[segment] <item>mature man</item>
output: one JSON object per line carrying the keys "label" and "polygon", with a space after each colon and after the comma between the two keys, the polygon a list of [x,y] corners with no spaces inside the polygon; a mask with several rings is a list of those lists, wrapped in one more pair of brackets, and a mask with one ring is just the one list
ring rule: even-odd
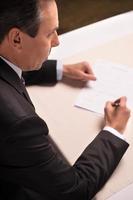
{"label": "mature man", "polygon": [[[23,70],[26,84],[43,83],[53,83],[57,81],[57,76],[60,80],[61,73],[59,67],[55,66],[60,64],[55,61],[48,61],[44,63],[47,59],[51,48],[59,44],[58,38],[56,30],[58,27],[58,17],[56,4],[54,0],[5,0],[0,2],[0,94],[0,187],[0,199],[23,200],[90,200],[104,184],[113,172],[128,147],[128,143],[124,141],[122,134],[126,126],[130,113],[126,106],[126,97],[121,97],[119,101],[119,106],[116,107],[112,102],[107,102],[105,109],[105,127],[85,150],[72,167],[60,157],[48,139],[48,128],[46,124],[36,113],[33,105],[23,84],[21,79]],[[63,76],[80,80],[96,80],[89,64],[83,62],[75,65],[64,65],[63,70]]]}

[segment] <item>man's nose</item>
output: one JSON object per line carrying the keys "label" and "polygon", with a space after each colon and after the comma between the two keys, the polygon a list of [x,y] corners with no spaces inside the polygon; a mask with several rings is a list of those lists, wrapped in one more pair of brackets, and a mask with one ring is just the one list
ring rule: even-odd
{"label": "man's nose", "polygon": [[57,32],[55,32],[52,42],[52,47],[55,47],[59,45],[60,44],[59,39]]}

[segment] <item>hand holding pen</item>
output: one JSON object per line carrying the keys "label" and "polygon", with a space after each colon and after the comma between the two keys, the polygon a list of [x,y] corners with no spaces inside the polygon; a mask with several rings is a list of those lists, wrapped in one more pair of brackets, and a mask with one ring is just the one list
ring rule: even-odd
{"label": "hand holding pen", "polygon": [[126,127],[128,120],[130,116],[130,111],[127,107],[126,102],[127,104],[127,99],[124,95],[123,97],[121,97],[115,101],[114,102],[108,101],[105,106],[105,125],[108,126],[109,126],[117,130],[118,132],[123,133]]}

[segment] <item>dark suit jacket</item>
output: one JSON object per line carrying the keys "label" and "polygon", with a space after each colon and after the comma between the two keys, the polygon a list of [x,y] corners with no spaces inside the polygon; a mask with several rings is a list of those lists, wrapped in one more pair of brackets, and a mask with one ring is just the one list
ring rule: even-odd
{"label": "dark suit jacket", "polygon": [[[121,158],[125,152],[128,146],[126,142],[118,138],[110,133],[102,130],[93,141],[88,146],[72,167],[60,157],[49,140],[48,135],[49,131],[47,125],[36,113],[33,105],[26,92],[24,87],[16,73],[2,60],[0,58],[0,199],[3,200],[60,200],[90,200],[104,184],[110,176],[118,164]],[[25,80],[27,84],[50,82],[56,83],[56,72],[55,61],[50,61],[45,63],[41,70],[24,74]]]}

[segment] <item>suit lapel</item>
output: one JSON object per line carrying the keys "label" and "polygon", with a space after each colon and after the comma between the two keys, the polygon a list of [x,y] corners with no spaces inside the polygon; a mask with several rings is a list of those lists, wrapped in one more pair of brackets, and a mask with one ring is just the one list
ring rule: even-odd
{"label": "suit lapel", "polygon": [[9,84],[17,90],[17,92],[18,92],[23,96],[24,96],[29,103],[33,106],[32,102],[27,92],[25,87],[17,74],[9,65],[8,67],[8,64],[1,59],[0,60],[0,78],[7,82]]}

